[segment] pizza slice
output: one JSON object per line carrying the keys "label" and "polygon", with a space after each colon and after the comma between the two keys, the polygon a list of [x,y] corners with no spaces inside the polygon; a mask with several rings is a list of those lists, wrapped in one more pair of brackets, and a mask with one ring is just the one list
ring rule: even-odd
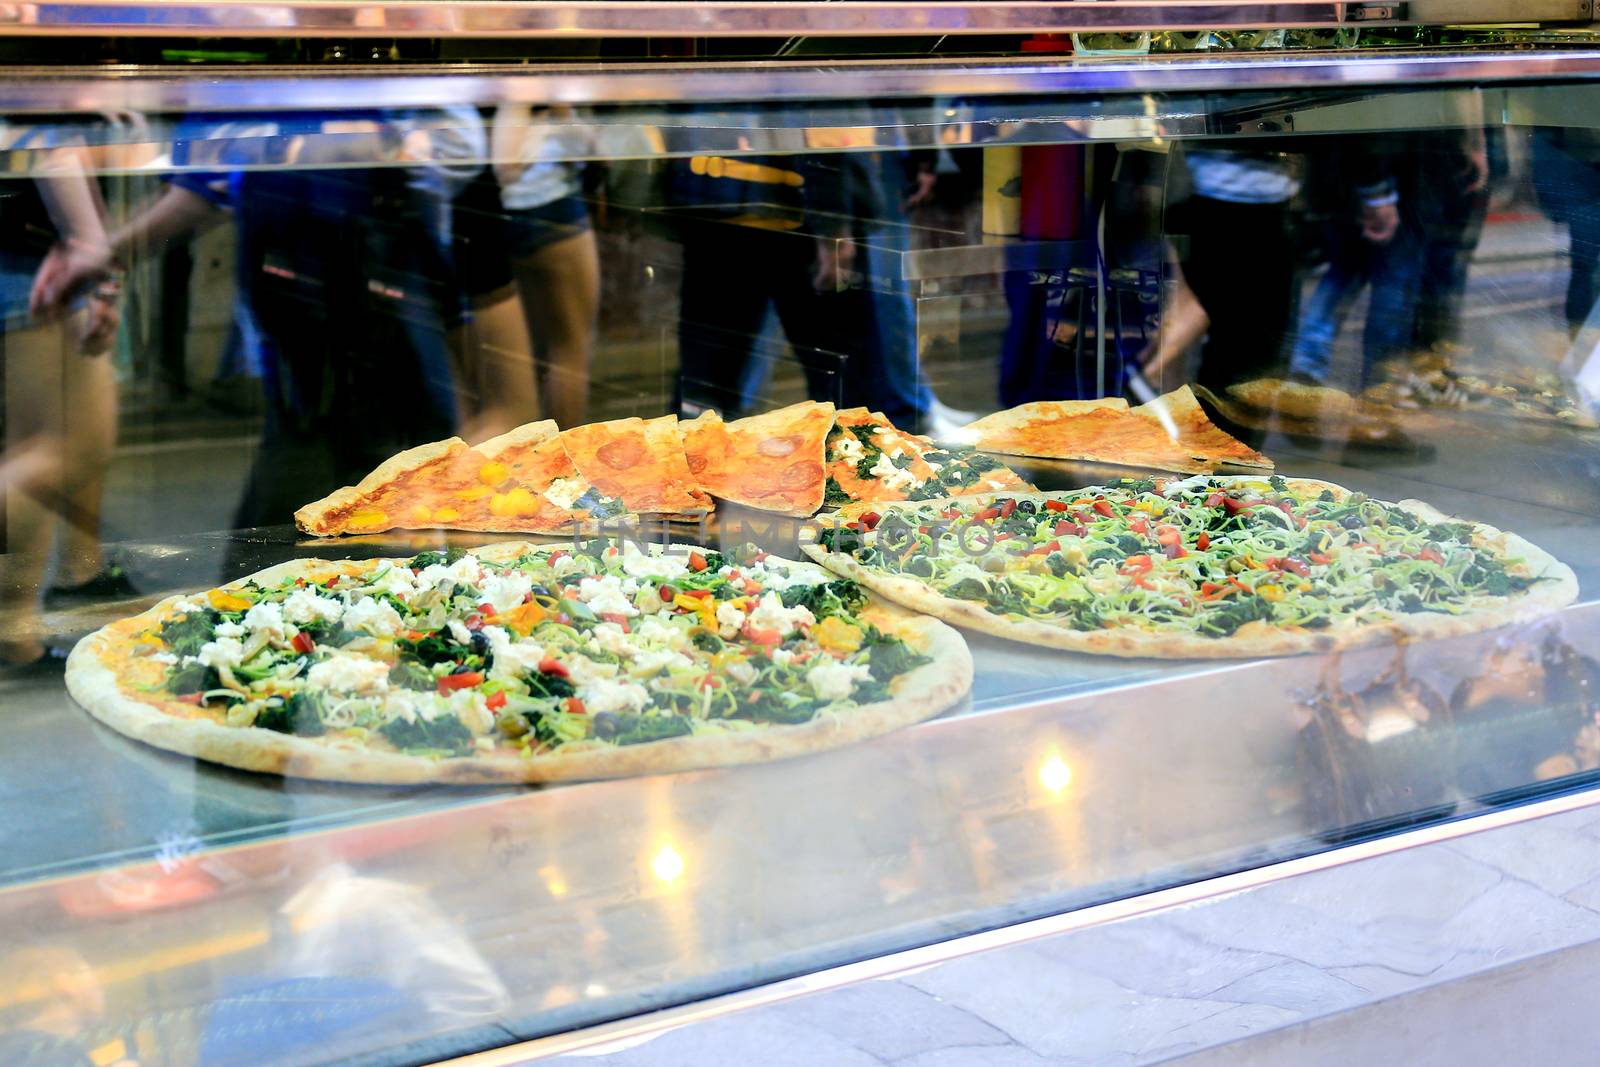
{"label": "pizza slice", "polygon": [[675,415],[670,415],[646,421],[636,417],[578,427],[562,432],[561,439],[578,472],[603,494],[621,499],[629,511],[639,513],[696,514],[711,511],[712,501],[698,486],[687,462]]}
{"label": "pizza slice", "polygon": [[762,510],[797,516],[811,516],[822,506],[825,488],[825,443],[836,412],[831,403],[809,401],[728,423],[712,411],[680,426],[688,466],[701,487],[714,496]]}
{"label": "pizza slice", "polygon": [[1358,401],[1349,393],[1330,387],[1283,379],[1265,378],[1242,382],[1229,386],[1226,391],[1229,396],[1249,406],[1294,418],[1334,421],[1348,421],[1358,414]]}
{"label": "pizza slice", "polygon": [[623,502],[597,490],[580,476],[559,439],[554,421],[524,425],[472,448],[458,438],[419,446],[391,458],[355,486],[345,487],[296,511],[296,524],[302,531],[318,536],[371,533],[394,529],[449,529],[475,531],[538,532],[624,513]]}
{"label": "pizza slice", "polygon": [[1206,417],[1192,391],[1186,386],[1132,409],[1124,399],[1115,397],[1088,401],[1047,401],[1025,404],[975,421],[958,432],[958,440],[986,451],[1006,454],[1090,461],[1193,473],[1208,473],[1225,463],[1271,468],[1273,462],[1219,429]]}
{"label": "pizza slice", "polygon": [[827,477],[824,504],[837,507],[845,504],[927,499],[980,492],[1032,489],[1021,478],[1001,463],[969,446],[941,447],[928,438],[897,429],[883,414],[856,407],[838,412],[827,442]]}

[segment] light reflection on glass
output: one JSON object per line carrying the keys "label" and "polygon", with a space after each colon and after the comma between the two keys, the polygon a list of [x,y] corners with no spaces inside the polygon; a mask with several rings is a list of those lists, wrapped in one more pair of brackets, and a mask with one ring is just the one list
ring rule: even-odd
{"label": "light reflection on glass", "polygon": [[1039,767],[1038,780],[1045,790],[1054,796],[1059,796],[1069,788],[1073,779],[1073,770],[1059,754],[1053,754]]}
{"label": "light reflection on glass", "polygon": [[651,860],[651,870],[660,881],[670,884],[676,882],[682,875],[685,865],[684,857],[668,843],[660,849]]}

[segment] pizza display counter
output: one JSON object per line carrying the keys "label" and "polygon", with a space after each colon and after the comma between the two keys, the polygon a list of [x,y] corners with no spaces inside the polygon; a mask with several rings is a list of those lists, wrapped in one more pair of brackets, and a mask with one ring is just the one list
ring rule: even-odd
{"label": "pizza display counter", "polygon": [[[1296,50],[1270,56],[729,65],[719,76],[653,64],[175,73],[172,68],[6,74],[0,276],[16,282],[4,336],[5,654],[0,676],[0,1053],[160,1064],[430,1063],[533,1041],[529,1056],[584,1044],[601,1024],[734,1010],[749,991],[935,945],[955,956],[972,935],[1184,887],[1197,900],[1226,876],[1386,846],[1403,829],[1466,832],[1475,816],[1600,795],[1600,588],[1590,236],[1598,161],[1572,100],[1600,93],[1600,52]],[[392,39],[449,5],[375,6],[300,32]],[[459,5],[452,17],[497,48],[544,33],[529,5]],[[770,34],[847,33],[834,5],[799,4]],[[1152,49],[1179,51],[1181,4],[1155,4]],[[573,18],[638,18],[629,8],[590,4]],[[86,27],[131,13],[81,7]]]}

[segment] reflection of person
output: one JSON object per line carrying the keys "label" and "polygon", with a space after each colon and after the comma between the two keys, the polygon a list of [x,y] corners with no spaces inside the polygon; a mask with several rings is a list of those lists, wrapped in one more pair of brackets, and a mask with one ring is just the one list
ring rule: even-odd
{"label": "reflection of person", "polygon": [[1208,146],[1185,153],[1191,195],[1176,199],[1169,211],[1169,232],[1187,235],[1187,254],[1182,263],[1184,277],[1210,323],[1195,380],[1216,390],[1238,381],[1280,375],[1285,338],[1295,315],[1295,251],[1289,204],[1300,188],[1297,158],[1283,153]]}
{"label": "reflection of person", "polygon": [[60,247],[43,270],[39,299],[46,304],[123,257],[189,236],[231,216],[238,230],[236,267],[240,296],[263,335],[263,383],[267,412],[263,439],[235,524],[246,527],[282,522],[307,498],[355,481],[396,451],[450,434],[457,416],[447,330],[463,304],[446,248],[450,199],[478,167],[469,163],[482,148],[482,129],[475,112],[306,114],[197,127],[176,147],[176,161],[192,168],[176,176],[158,200],[114,235],[107,253]]}
{"label": "reflection of person", "polygon": [[538,123],[526,105],[502,105],[494,121],[492,144],[506,215],[505,227],[529,333],[536,345],[549,415],[565,428],[585,421],[600,295],[598,247],[587,207],[580,195],[583,167],[577,160],[594,152],[590,130],[574,125],[554,125],[559,121],[571,121],[571,108],[551,108]]}
{"label": "reflection of person", "polygon": [[1569,227],[1571,268],[1565,295],[1565,317],[1569,330],[1575,334],[1584,324],[1600,297],[1600,209],[1600,131],[1573,127],[1536,127],[1532,134],[1532,179],[1540,205],[1553,222]]}
{"label": "reflection of person", "polygon": [[76,951],[61,947],[40,945],[17,949],[0,960],[0,1036],[0,1062],[10,1067],[136,1067],[123,1040],[95,1032],[103,1024],[106,1008],[104,990],[90,965]]}
{"label": "reflection of person", "polygon": [[[104,475],[116,434],[116,389],[109,351],[117,326],[118,288],[114,280],[68,288],[55,315],[34,315],[30,310],[30,294],[36,275],[52,244],[59,239],[89,250],[105,248],[104,210],[81,145],[41,147],[43,161],[35,180],[6,182],[0,194],[0,326],[3,338],[5,452],[0,460],[0,480],[6,488],[6,548],[10,557],[0,592],[8,637],[0,643],[0,661],[12,664],[38,662],[46,655],[37,620],[38,601],[53,542],[59,542],[58,591],[112,596],[126,588],[125,579],[105,569],[99,534]],[[29,147],[23,139],[10,147]]]}

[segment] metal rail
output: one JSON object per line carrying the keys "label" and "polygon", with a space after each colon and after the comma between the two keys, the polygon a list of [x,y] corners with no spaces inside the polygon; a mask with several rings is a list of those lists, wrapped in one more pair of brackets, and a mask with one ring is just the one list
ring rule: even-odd
{"label": "metal rail", "polygon": [[1593,0],[1416,0],[1391,2],[1323,0],[1068,0],[1064,2],[955,0],[929,3],[868,0],[844,3],[809,0],[691,3],[644,0],[454,0],[446,3],[415,0],[279,0],[265,3],[222,0],[60,0],[0,5],[0,28],[15,34],[68,35],[423,37],[479,38],[802,36],[1088,32],[1237,28],[1576,21],[1590,18]]}

